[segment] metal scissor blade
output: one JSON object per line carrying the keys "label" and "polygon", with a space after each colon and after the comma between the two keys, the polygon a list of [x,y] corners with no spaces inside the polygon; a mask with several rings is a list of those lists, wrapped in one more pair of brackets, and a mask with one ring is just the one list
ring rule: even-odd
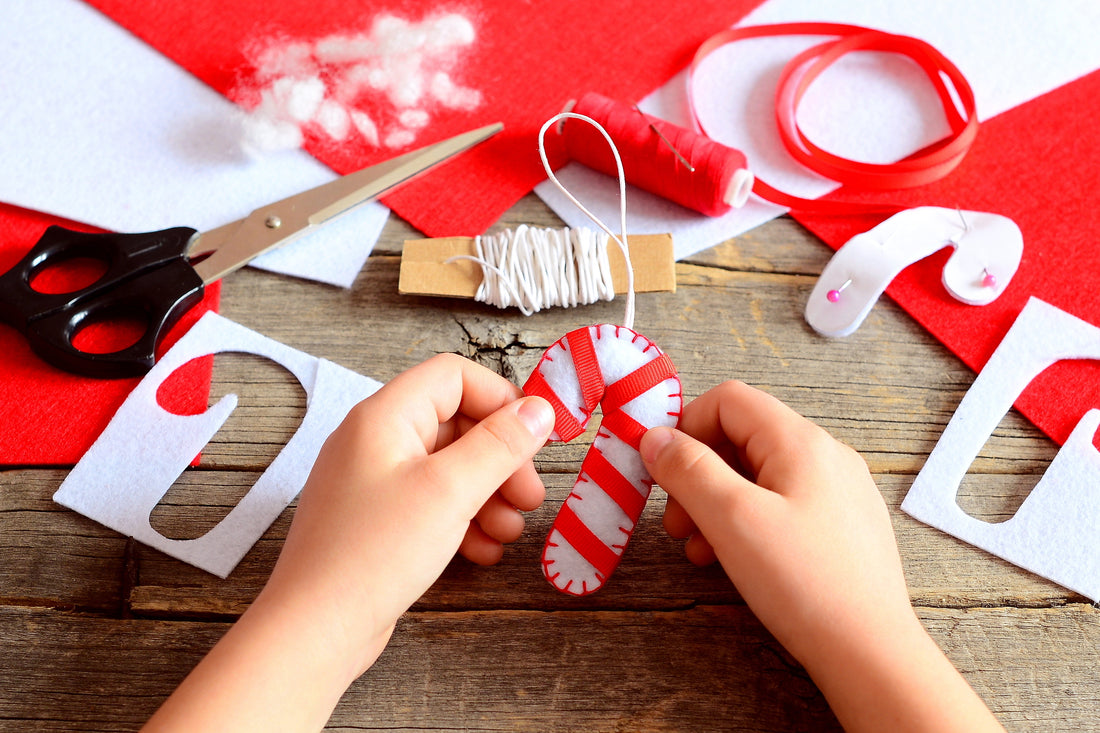
{"label": "metal scissor blade", "polygon": [[242,266],[255,257],[300,235],[312,227],[320,225],[357,205],[376,198],[497,133],[504,127],[501,123],[495,123],[419,149],[344,176],[314,188],[257,209],[245,218],[199,235],[192,244],[188,254],[193,256],[212,251],[211,255],[194,266],[205,283],[213,282]]}

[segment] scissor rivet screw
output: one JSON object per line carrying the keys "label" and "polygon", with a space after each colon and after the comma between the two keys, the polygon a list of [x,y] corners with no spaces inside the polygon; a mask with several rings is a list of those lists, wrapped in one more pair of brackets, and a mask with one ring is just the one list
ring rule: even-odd
{"label": "scissor rivet screw", "polygon": [[277,216],[272,215],[268,217],[265,221],[265,225],[271,229],[277,229],[282,225],[281,219]]}

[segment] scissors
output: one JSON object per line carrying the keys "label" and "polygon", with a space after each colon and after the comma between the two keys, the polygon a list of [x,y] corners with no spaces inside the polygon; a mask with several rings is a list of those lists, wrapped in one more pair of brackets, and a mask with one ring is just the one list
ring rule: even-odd
{"label": "scissors", "polygon": [[[503,126],[497,122],[358,171],[258,209],[238,221],[201,233],[189,227],[177,227],[155,232],[87,234],[51,225],[28,254],[0,278],[0,321],[8,323],[25,335],[35,353],[47,362],[66,371],[93,377],[123,377],[143,375],[154,365],[156,348],[163,334],[203,296],[205,286],[247,264],[250,260],[359,205],[394,189],[419,174],[499,132]],[[92,284],[66,293],[42,293],[30,287],[34,277],[45,269],[76,258],[92,258],[106,266],[105,272]],[[128,347],[109,353],[91,353],[74,348],[73,338],[90,324],[136,318],[146,326],[142,335]]]}

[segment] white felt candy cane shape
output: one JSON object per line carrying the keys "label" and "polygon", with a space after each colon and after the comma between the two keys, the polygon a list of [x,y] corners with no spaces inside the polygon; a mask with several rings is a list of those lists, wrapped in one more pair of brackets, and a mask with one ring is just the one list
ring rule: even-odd
{"label": "white felt candy cane shape", "polygon": [[559,590],[574,595],[586,595],[600,588],[616,568],[645,505],[653,484],[637,449],[642,436],[651,427],[676,425],[682,408],[681,384],[670,359],[651,340],[626,327],[603,324],[572,331],[549,347],[525,385],[525,393],[546,398],[553,405],[557,420],[550,440],[569,441],[582,433],[597,404],[602,406],[603,420],[582,465],[573,490],[558,513],[545,544],[542,561],[545,576]]}

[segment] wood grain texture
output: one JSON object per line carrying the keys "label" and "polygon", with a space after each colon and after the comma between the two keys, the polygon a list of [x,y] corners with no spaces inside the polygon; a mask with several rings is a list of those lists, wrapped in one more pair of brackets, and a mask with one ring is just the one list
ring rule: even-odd
{"label": "wood grain texture", "polygon": [[[620,568],[601,592],[578,599],[555,592],[542,577],[538,562],[542,543],[594,435],[594,428],[570,444],[547,446],[536,459],[549,493],[545,505],[527,516],[528,530],[491,569],[456,560],[404,619],[380,662],[348,691],[329,724],[329,730],[740,731],[833,730],[837,725],[816,688],[754,618],[718,567],[694,568],[660,526],[665,494],[655,490]],[[677,364],[689,399],[728,378],[743,379],[781,398],[863,453],[889,506],[913,601],[925,625],[1010,730],[1100,730],[1100,616],[1085,599],[907,517],[897,507],[975,375],[886,298],[855,334],[845,340],[823,340],[805,324],[801,308],[831,252],[792,220],[783,218],[677,264],[678,292],[639,295],[636,328],[660,344]],[[134,730],[258,593],[277,556],[295,509],[290,506],[225,581],[130,541],[51,502],[65,468],[4,468],[0,475],[0,730],[83,731]],[[579,325],[622,320],[621,301],[527,317],[468,301],[400,296],[397,292],[400,243],[419,234],[395,218],[352,288],[344,290],[251,270],[234,273],[223,286],[223,314],[276,340],[383,381],[439,352],[457,352],[522,383],[549,344]],[[202,463],[177,480],[150,518],[157,530],[174,537],[200,536],[235,505],[293,433],[306,408],[303,390],[285,369],[255,357],[227,353],[216,358],[212,398],[237,392],[242,405],[204,451]],[[998,522],[1012,516],[1054,456],[1057,447],[1012,411],[985,446],[959,491],[959,505],[977,518]],[[496,225],[561,225],[538,199],[529,195]]]}

